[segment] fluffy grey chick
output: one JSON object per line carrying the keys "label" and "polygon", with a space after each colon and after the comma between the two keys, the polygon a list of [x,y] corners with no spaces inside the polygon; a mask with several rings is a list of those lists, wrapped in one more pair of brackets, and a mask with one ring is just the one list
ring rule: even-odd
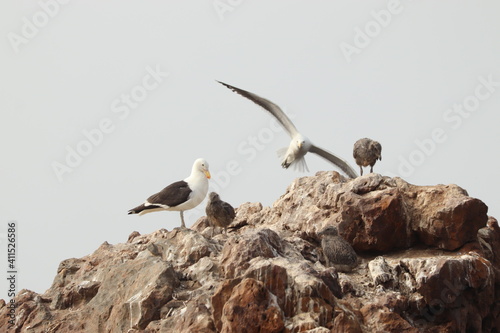
{"label": "fluffy grey chick", "polygon": [[318,234],[321,238],[321,244],[327,267],[335,267],[339,271],[344,272],[348,272],[357,266],[357,257],[356,253],[350,244],[340,236],[339,237],[337,228],[333,226],[328,226],[319,233]]}
{"label": "fluffy grey chick", "polygon": [[[224,228],[224,233],[226,233],[226,228],[231,224],[235,217],[235,213],[234,209],[231,205],[226,202],[222,201],[219,196],[216,192],[209,192],[209,200],[206,207],[206,212],[207,218],[210,224],[215,228],[216,226]],[[212,231],[212,237],[213,235],[213,229]]]}
{"label": "fluffy grey chick", "polygon": [[355,159],[356,163],[360,168],[360,175],[363,175],[363,167],[370,165],[370,172],[373,172],[373,167],[377,160],[382,160],[381,154],[382,148],[379,142],[372,140],[368,138],[362,138],[355,142],[353,150],[353,156]]}

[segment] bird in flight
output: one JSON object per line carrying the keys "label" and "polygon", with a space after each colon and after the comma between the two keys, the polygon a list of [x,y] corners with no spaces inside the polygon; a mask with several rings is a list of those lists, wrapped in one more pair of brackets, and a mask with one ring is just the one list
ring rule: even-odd
{"label": "bird in flight", "polygon": [[298,171],[309,171],[304,157],[308,151],[317,154],[335,165],[339,168],[351,178],[357,177],[356,172],[346,161],[332,153],[325,150],[315,145],[306,137],[299,133],[295,126],[281,108],[272,102],[255,94],[219,81],[216,81],[238,94],[250,100],[263,108],[274,116],[289,134],[292,139],[288,148],[283,148],[277,151],[281,161],[282,167],[286,169],[291,166]]}
{"label": "bird in flight", "polygon": [[128,214],[136,214],[143,215],[151,212],[164,210],[169,211],[180,211],[181,221],[181,227],[185,228],[183,212],[193,208],[200,204],[204,199],[208,191],[208,181],[211,177],[208,164],[204,159],[200,158],[194,162],[190,176],[183,180],[172,183],[159,192],[150,196],[144,203],[128,211]]}

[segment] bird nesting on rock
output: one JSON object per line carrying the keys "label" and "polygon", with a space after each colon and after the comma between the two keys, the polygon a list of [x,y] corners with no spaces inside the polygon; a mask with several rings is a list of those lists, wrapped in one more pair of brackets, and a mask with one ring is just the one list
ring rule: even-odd
{"label": "bird nesting on rock", "polygon": [[[235,217],[235,212],[233,207],[228,203],[221,200],[219,196],[216,192],[209,192],[209,200],[206,207],[206,212],[207,218],[210,224],[215,228],[216,226],[224,228],[224,233],[226,233],[226,228],[231,224]],[[212,237],[213,235],[213,229],[212,231]]]}
{"label": "bird nesting on rock", "polygon": [[370,172],[373,172],[373,167],[377,160],[382,160],[381,153],[382,148],[379,142],[372,140],[368,138],[362,138],[355,142],[353,150],[353,156],[355,159],[356,163],[360,168],[360,175],[363,175],[363,167],[370,165]]}
{"label": "bird nesting on rock", "polygon": [[350,244],[340,236],[339,237],[337,228],[333,226],[328,226],[319,233],[318,234],[321,238],[321,244],[327,267],[334,267],[341,272],[348,272],[357,266],[357,257],[356,253]]}

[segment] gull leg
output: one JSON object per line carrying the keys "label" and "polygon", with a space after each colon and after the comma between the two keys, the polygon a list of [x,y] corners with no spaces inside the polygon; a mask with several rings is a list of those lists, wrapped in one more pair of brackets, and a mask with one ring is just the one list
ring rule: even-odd
{"label": "gull leg", "polygon": [[360,174],[362,177],[363,173],[363,169],[361,165],[360,167]]}
{"label": "gull leg", "polygon": [[181,228],[186,228],[184,220],[183,211],[180,211],[181,221]]}
{"label": "gull leg", "polygon": [[373,165],[371,165],[370,172],[371,173],[373,173]]}

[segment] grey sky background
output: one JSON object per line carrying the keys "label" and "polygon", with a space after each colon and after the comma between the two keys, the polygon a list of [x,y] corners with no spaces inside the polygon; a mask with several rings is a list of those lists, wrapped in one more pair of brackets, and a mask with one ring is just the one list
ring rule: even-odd
{"label": "grey sky background", "polygon": [[[500,216],[497,197],[500,180],[494,176],[500,163],[498,150],[500,98],[500,3],[493,1],[284,1],[127,1],[11,0],[0,3],[1,56],[0,105],[3,115],[0,123],[1,171],[0,242],[5,250],[8,221],[18,222],[18,290],[25,288],[41,293],[50,287],[60,261],[89,254],[105,241],[114,244],[126,241],[131,232],[149,233],[164,227],[169,230],[180,225],[179,212],[159,212],[140,217],[126,215],[127,211],[172,182],[188,177],[195,158],[206,157],[212,174],[211,187],[235,207],[247,201],[272,205],[296,177],[311,175],[318,171],[335,169],[315,154],[305,156],[311,173],[302,174],[282,169],[275,151],[289,143],[289,136],[276,128],[269,113],[215,82],[220,80],[270,99],[288,112],[299,130],[316,144],[339,155],[355,166],[351,148],[358,138],[369,137],[381,142],[383,159],[375,167],[375,173],[402,177],[414,185],[457,184],[489,206],[489,215]],[[205,203],[185,214],[189,226],[204,214]],[[0,298],[7,298],[7,280],[0,279]],[[1,266],[6,275],[7,256],[2,249]],[[85,156],[75,157],[69,151],[83,152]]]}

